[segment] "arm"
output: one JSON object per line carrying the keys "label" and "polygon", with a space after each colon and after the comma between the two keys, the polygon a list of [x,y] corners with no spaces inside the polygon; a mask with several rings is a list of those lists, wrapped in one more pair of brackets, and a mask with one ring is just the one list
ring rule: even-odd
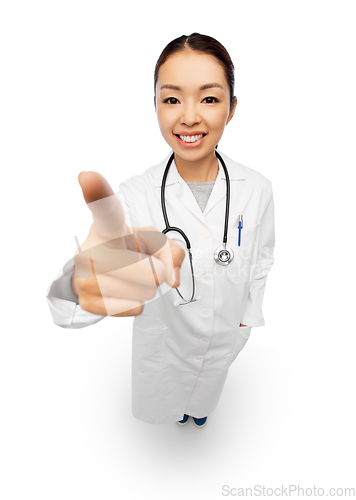
{"label": "arm", "polygon": [[[106,317],[97,315],[89,312],[81,308],[78,298],[72,287],[72,277],[75,265],[73,256],[59,272],[47,288],[46,299],[52,315],[53,321],[56,325],[65,328],[70,328],[74,329],[86,327],[96,323]],[[124,198],[120,190],[117,194],[124,209],[125,215],[125,219],[129,225],[138,225],[131,209]]]}
{"label": "arm", "polygon": [[255,327],[264,326],[265,323],[262,311],[262,306],[266,283],[268,273],[272,267],[274,260],[275,235],[274,230],[274,206],[273,193],[271,192],[270,198],[261,220],[260,231],[259,235],[257,260],[245,309],[241,321],[241,326],[247,325]]}
{"label": "arm", "polygon": [[105,317],[93,314],[85,310],[80,307],[78,298],[71,285],[71,280],[74,269],[74,256],[60,271],[47,289],[46,298],[55,324],[63,328],[73,328],[71,329],[82,328],[97,323]]}

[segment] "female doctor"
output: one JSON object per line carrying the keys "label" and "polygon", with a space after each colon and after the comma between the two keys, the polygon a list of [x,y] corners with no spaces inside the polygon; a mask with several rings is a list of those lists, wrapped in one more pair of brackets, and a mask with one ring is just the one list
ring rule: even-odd
{"label": "female doctor", "polygon": [[67,266],[50,285],[47,297],[55,324],[67,328],[81,328],[95,323],[107,316],[134,316],[132,362],[132,412],[137,419],[156,424],[174,422],[185,425],[191,416],[195,426],[203,427],[219,401],[230,365],[249,339],[251,328],[264,325],[262,305],[267,275],[273,265],[274,237],[274,208],[271,182],[259,172],[235,162],[216,148],[225,128],[233,117],[237,102],[234,92],[234,66],[225,48],[216,39],[197,33],[173,39],[164,49],[157,62],[154,75],[154,101],[160,130],[171,151],[162,162],[120,184],[119,194],[115,195],[106,180],[97,172],[81,172],[78,178],[85,200],[93,215],[94,222],[84,243],[78,248],[69,273]]}

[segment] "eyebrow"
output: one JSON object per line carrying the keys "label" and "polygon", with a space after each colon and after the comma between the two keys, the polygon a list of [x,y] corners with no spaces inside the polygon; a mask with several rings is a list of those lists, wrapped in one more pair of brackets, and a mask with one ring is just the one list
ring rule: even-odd
{"label": "eyebrow", "polygon": [[[212,88],[224,88],[218,83],[209,83],[201,86],[199,90],[201,91]],[[180,91],[183,90],[179,87],[174,85],[169,84],[165,84],[159,89],[161,90],[165,88],[175,90]]]}

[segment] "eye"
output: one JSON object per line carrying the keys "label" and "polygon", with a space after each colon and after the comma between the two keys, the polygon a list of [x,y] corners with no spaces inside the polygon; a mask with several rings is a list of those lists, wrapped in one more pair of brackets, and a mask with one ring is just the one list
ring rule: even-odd
{"label": "eye", "polygon": [[170,97],[166,99],[162,102],[170,104],[175,104],[175,102],[171,103],[173,102],[169,102],[167,101],[173,100],[178,102],[178,101],[177,99],[173,97]]}
{"label": "eye", "polygon": [[[207,100],[208,99],[212,99],[216,101],[214,102],[219,102],[220,101],[216,98],[212,96],[208,96],[210,97],[206,97],[203,101]],[[213,102],[207,102],[208,104],[212,104]]]}

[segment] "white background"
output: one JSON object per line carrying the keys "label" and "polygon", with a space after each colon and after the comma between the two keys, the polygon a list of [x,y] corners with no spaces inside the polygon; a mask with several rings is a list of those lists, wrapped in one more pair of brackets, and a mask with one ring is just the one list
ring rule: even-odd
{"label": "white background", "polygon": [[[355,3],[351,1],[275,1],[135,2],[66,0],[62,1],[2,2],[0,13],[1,185],[2,239],[1,414],[1,497],[5,499],[184,499],[221,499],[223,488],[263,486],[273,488],[293,484],[305,488],[356,487],[355,472],[355,281],[354,261],[355,247]],[[55,327],[45,297],[49,283],[76,250],[75,235],[83,242],[92,221],[76,177],[82,169],[102,172],[117,192],[119,183],[161,161],[171,150],[160,135],[153,104],[153,69],[162,50],[173,38],[196,31],[215,37],[227,48],[236,67],[237,110],[219,145],[219,150],[241,163],[261,172],[273,182],[276,216],[275,264],[268,278],[264,304],[265,327],[252,329],[250,340],[232,366],[219,404],[205,427],[146,424],[131,415],[131,318],[105,318],[102,322],[80,331]]]}

